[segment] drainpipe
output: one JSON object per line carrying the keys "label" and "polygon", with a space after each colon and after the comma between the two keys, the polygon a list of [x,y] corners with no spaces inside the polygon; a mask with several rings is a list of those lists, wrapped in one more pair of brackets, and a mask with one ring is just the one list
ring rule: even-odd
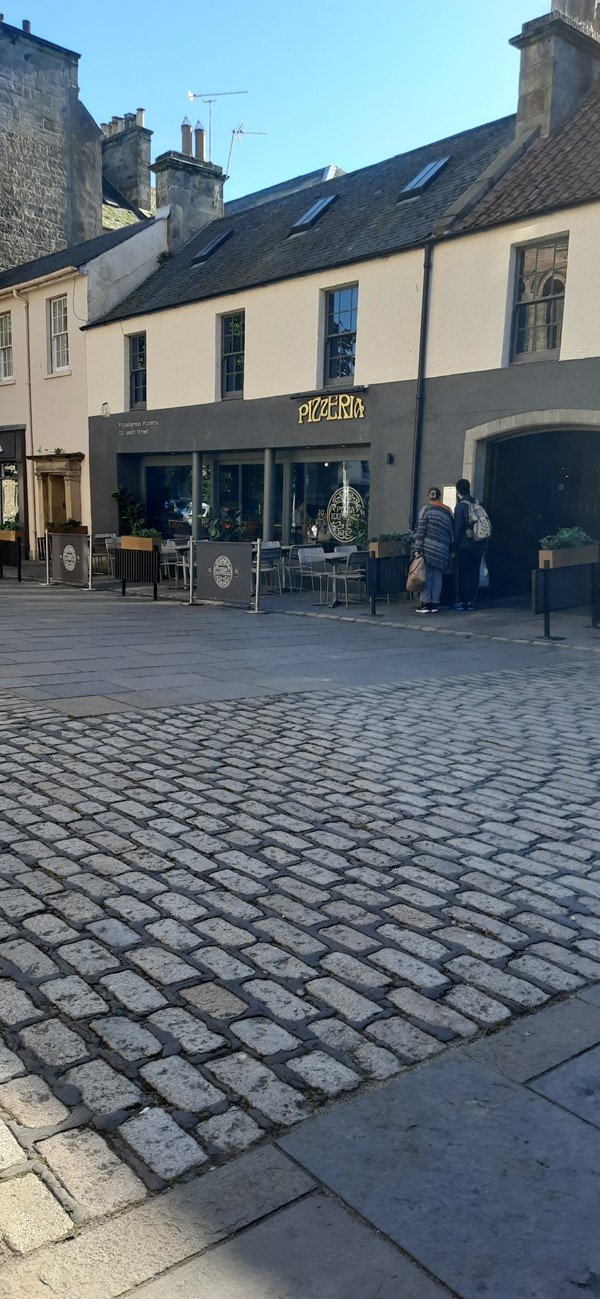
{"label": "drainpipe", "polygon": [[[29,452],[31,459],[27,458],[27,436],[25,450],[25,478],[27,484],[27,465],[31,464],[31,504],[33,516],[33,530],[34,538],[33,557],[37,557],[37,514],[35,494],[35,467],[33,458],[34,454],[33,418],[32,399],[31,360],[30,331],[29,300],[14,288],[12,289],[13,297],[24,305],[25,313],[26,336],[27,374],[29,439],[30,445]],[[31,523],[28,509],[27,526],[29,531]]]}
{"label": "drainpipe", "polygon": [[419,508],[419,485],[422,438],[425,408],[424,403],[428,336],[434,242],[428,241],[424,247],[422,298],[417,383],[415,403],[410,502],[410,526],[414,530],[418,518]]}

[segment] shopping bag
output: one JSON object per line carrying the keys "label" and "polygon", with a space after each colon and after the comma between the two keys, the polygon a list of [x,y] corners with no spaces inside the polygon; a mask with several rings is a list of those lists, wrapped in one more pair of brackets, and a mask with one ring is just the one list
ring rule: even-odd
{"label": "shopping bag", "polygon": [[489,572],[485,556],[483,556],[481,560],[479,578],[479,588],[488,588],[490,581]]}
{"label": "shopping bag", "polygon": [[425,563],[422,556],[415,556],[412,561],[409,568],[406,585],[407,592],[412,593],[417,593],[421,591],[425,585],[426,575]]}

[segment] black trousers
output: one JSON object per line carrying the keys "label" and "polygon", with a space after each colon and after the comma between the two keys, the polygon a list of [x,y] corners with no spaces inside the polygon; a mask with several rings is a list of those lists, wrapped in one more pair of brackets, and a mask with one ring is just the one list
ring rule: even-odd
{"label": "black trousers", "polygon": [[479,578],[481,561],[485,553],[485,542],[479,541],[468,541],[459,546],[456,558],[457,581],[456,586],[456,594],[458,603],[468,604],[475,603],[479,586]]}

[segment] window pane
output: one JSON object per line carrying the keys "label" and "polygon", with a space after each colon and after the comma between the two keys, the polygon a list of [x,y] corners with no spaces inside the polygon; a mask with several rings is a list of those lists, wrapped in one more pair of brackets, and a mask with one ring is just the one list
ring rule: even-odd
{"label": "window pane", "polygon": [[222,318],[222,395],[243,392],[244,376],[245,319],[243,311]]}
{"label": "window pane", "polygon": [[354,285],[339,290],[331,291],[327,296],[326,333],[325,380],[333,382],[353,377],[355,368],[356,328],[357,320],[358,286]]}
{"label": "window pane", "polygon": [[513,356],[559,350],[561,341],[568,247],[567,236],[519,250],[517,268],[513,339]]}

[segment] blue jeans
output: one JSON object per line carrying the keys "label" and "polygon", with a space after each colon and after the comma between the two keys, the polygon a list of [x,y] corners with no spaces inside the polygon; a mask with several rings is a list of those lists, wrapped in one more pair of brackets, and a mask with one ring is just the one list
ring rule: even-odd
{"label": "blue jeans", "polygon": [[443,571],[426,564],[426,575],[425,584],[420,594],[420,602],[422,606],[435,605],[439,604],[442,588]]}

